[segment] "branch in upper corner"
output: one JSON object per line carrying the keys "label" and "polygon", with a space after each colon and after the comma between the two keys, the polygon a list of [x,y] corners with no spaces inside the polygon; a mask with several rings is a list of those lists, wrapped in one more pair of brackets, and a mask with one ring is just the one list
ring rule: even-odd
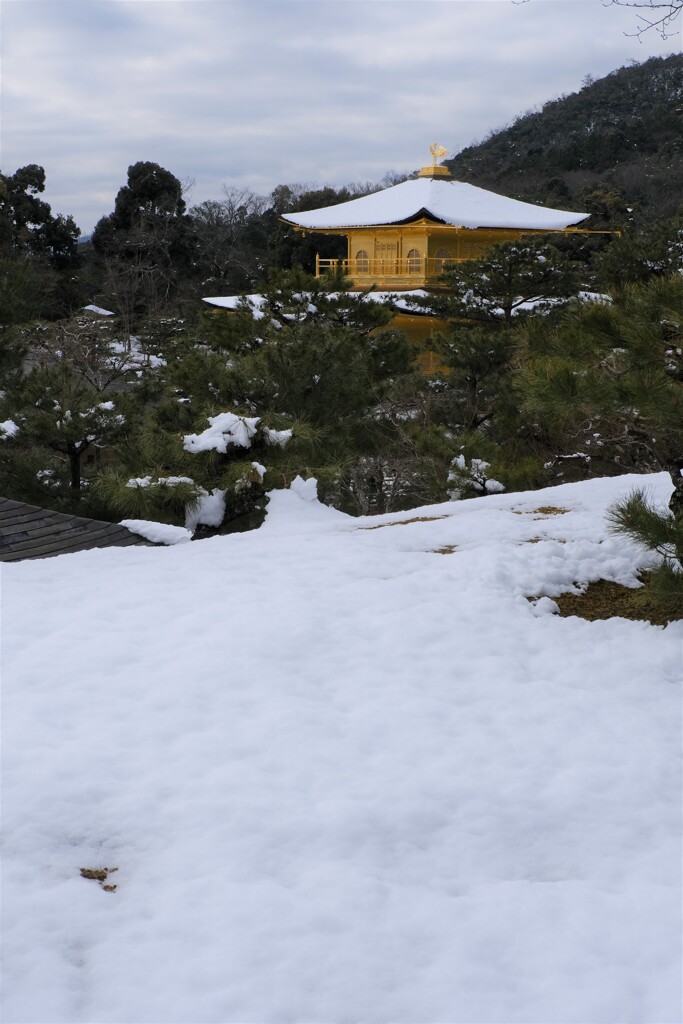
{"label": "branch in upper corner", "polygon": [[647,32],[653,30],[659,33],[664,40],[672,37],[677,31],[675,25],[683,7],[683,0],[668,0],[664,3],[659,0],[609,0],[609,5],[632,8],[641,11],[651,12],[651,16],[644,13],[638,13],[637,18],[641,25],[634,33],[626,33],[640,38]]}
{"label": "branch in upper corner", "polygon": [[[676,23],[683,8],[683,0],[667,0],[663,2],[659,0],[603,0],[603,6],[615,6],[626,7],[653,13],[651,17],[641,12],[636,15],[640,25],[635,32],[624,34],[640,38],[647,32],[653,30],[659,33],[664,40],[671,38],[677,33],[678,29]],[[512,4],[520,4],[529,2],[529,0],[512,0]]]}

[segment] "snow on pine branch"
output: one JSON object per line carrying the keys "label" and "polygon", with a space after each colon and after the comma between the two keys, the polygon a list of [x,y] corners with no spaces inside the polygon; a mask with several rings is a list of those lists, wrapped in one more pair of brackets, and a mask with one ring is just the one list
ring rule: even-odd
{"label": "snow on pine branch", "polygon": [[[245,448],[250,448],[259,429],[260,417],[243,417],[228,411],[208,418],[210,426],[200,433],[184,435],[183,449],[191,453],[214,450],[225,454],[230,446]],[[261,428],[262,435],[267,444],[284,446],[291,438],[292,430],[279,431]]]}

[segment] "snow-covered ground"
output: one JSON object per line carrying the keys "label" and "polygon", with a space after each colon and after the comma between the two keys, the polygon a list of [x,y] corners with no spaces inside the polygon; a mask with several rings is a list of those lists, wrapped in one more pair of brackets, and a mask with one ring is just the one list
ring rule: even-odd
{"label": "snow-covered ground", "polygon": [[[274,494],[264,528],[254,532],[163,548],[97,550],[3,567],[4,899],[3,912],[5,1024],[357,1024],[671,1024],[681,1018],[681,704],[683,622],[661,628],[621,619],[593,622],[553,615],[552,596],[598,576],[630,583],[645,553],[604,531],[603,508],[639,480],[621,477],[521,494],[491,496],[364,520],[352,519],[312,501],[312,485]],[[647,480],[661,500],[669,494],[667,476]],[[113,869],[103,886],[80,869]]]}

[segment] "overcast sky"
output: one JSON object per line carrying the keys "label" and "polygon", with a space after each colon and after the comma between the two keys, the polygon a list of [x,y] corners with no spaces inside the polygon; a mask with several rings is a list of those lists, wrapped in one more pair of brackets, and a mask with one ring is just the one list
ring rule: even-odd
{"label": "overcast sky", "polygon": [[558,96],[578,90],[586,74],[598,78],[629,62],[681,51],[681,34],[664,42],[652,30],[640,40],[626,35],[639,25],[633,11],[605,5],[601,0],[236,0],[1,0],[2,98],[1,169],[7,174],[28,163],[42,164],[47,174],[46,197],[55,212],[72,213],[85,234],[110,210],[130,164],[142,159],[158,162],[181,179],[195,179],[189,203],[220,197],[223,184],[267,194],[279,183],[341,184],[381,179],[388,170],[411,171],[428,162],[428,145],[437,141],[453,154],[524,112]]}

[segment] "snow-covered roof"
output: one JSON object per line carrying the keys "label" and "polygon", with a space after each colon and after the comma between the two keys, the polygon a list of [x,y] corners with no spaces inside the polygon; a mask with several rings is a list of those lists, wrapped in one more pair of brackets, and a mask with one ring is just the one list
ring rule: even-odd
{"label": "snow-covered roof", "polygon": [[83,311],[91,312],[98,315],[107,317],[116,315],[113,312],[93,304],[83,306]]}
{"label": "snow-covered roof", "polygon": [[[230,310],[237,310],[245,298],[253,313],[263,315],[261,311],[265,303],[265,297],[261,294],[251,294],[244,296],[235,295],[227,296],[203,297],[203,301],[213,306]],[[406,301],[416,297],[425,297],[428,293],[421,289],[413,289],[400,292],[390,291],[371,291],[365,294],[364,299],[380,303],[388,301],[398,308],[408,308]],[[326,293],[326,297],[330,299],[338,298],[340,293]],[[354,297],[360,297],[354,293]]]}
{"label": "snow-covered roof", "polygon": [[251,294],[244,296],[240,295],[222,296],[204,297],[202,300],[210,305],[231,310],[237,310],[244,298],[249,304],[259,310],[262,306],[264,302],[264,296],[260,294]]}
{"label": "snow-covered roof", "polygon": [[46,558],[98,548],[139,546],[148,543],[137,531],[132,531],[125,525],[79,517],[0,497],[0,562],[14,562]]}
{"label": "snow-covered roof", "polygon": [[589,213],[557,210],[515,200],[460,181],[422,177],[401,183],[376,193],[329,207],[308,212],[284,214],[282,219],[301,228],[318,229],[331,229],[394,224],[412,220],[424,213],[446,224],[468,228],[511,228],[545,230],[561,230],[586,219]]}

